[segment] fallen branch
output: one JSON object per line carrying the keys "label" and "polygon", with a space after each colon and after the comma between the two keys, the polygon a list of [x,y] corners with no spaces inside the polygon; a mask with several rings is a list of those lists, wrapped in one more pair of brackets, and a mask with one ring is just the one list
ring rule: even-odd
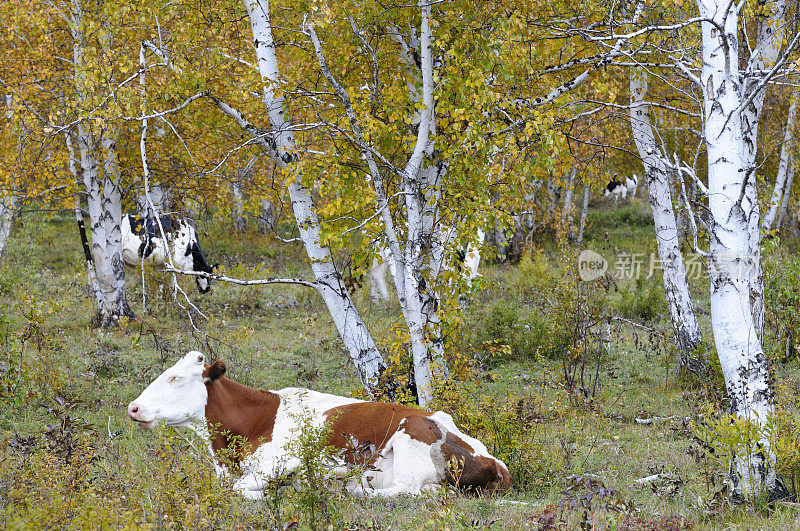
{"label": "fallen branch", "polygon": [[223,275],[217,275],[205,272],[197,271],[185,271],[170,267],[165,267],[162,271],[178,274],[193,276],[204,277],[213,280],[241,285],[258,285],[281,284],[292,284],[301,285],[318,290],[319,286],[318,283],[296,278],[272,278],[248,280],[237,279]]}

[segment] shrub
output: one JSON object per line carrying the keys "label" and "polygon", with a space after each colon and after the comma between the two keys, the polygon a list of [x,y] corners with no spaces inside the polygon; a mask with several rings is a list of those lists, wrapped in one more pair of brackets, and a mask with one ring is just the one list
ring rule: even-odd
{"label": "shrub", "polygon": [[552,486],[558,478],[562,462],[560,452],[536,429],[537,419],[528,415],[523,406],[526,398],[520,395],[509,395],[503,398],[487,395],[481,383],[453,385],[438,393],[434,407],[448,411],[466,432],[484,443],[492,454],[505,462],[509,470],[513,487],[521,491],[543,491]]}
{"label": "shrub", "polygon": [[646,321],[651,321],[666,310],[666,301],[662,285],[656,278],[648,279],[637,277],[634,283],[623,286],[612,298],[612,305],[615,311],[624,317],[631,319],[640,319]]}
{"label": "shrub", "polygon": [[780,410],[773,413],[762,426],[750,419],[737,417],[731,414],[721,414],[709,405],[703,419],[692,424],[692,432],[695,439],[700,444],[705,458],[715,464],[716,470],[729,470],[735,456],[747,456],[761,452],[761,438],[765,437],[769,442],[776,459],[776,470],[782,479],[788,496],[796,500],[800,495],[800,431],[796,416]]}
{"label": "shrub", "polygon": [[768,350],[780,358],[797,358],[800,351],[800,345],[797,334],[800,329],[800,257],[794,254],[783,253],[778,249],[767,246],[764,259],[765,327],[768,333],[764,343]]}

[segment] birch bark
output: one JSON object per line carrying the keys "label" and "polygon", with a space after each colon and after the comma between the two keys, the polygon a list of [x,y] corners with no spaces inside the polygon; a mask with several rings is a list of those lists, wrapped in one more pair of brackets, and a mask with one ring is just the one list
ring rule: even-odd
{"label": "birch bark", "polygon": [[769,205],[769,209],[763,220],[762,229],[765,232],[769,232],[781,208],[786,191],[791,188],[791,184],[788,180],[791,162],[791,153],[793,145],[794,128],[796,113],[796,103],[797,93],[792,98],[788,112],[786,124],[775,183]]}
{"label": "birch bark", "polygon": [[[95,300],[97,308],[102,307],[102,294],[98,284],[91,252],[91,248],[86,234],[85,223],[83,216],[83,211],[80,192],[76,194],[74,210],[78,227],[87,268],[87,275],[89,283],[89,287]],[[78,169],[79,162],[75,151],[72,133],[66,132],[64,133],[69,159],[69,168],[79,188],[82,183],[82,178]]]}
{"label": "birch bark", "polygon": [[791,196],[791,192],[795,171],[793,163],[793,156],[790,155],[788,159],[788,163],[787,171],[788,175],[786,184],[784,188],[783,197],[781,203],[780,212],[775,223],[775,228],[780,229],[785,218],[788,212],[788,206]]}
{"label": "birch bark", "polygon": [[[92,240],[91,245],[91,257],[98,288],[98,324],[103,327],[116,324],[120,318],[133,316],[125,295],[125,279],[121,240],[122,201],[121,182],[116,151],[116,131],[108,128],[100,132],[100,143],[96,141],[90,122],[80,121],[75,125],[82,179],[85,188]],[[83,57],[85,45],[84,34],[84,14],[81,0],[72,0],[71,9],[72,22],[70,29],[73,45],[74,84],[79,98],[84,98],[86,93],[86,68]],[[97,153],[102,151],[103,175],[100,175]]]}
{"label": "birch bark", "polygon": [[276,221],[274,209],[272,201],[266,198],[262,198],[260,201],[261,207],[261,212],[258,219],[259,232],[266,233],[274,228],[275,221]]}
{"label": "birch bark", "polygon": [[409,334],[418,402],[425,408],[432,398],[434,375],[447,379],[449,373],[444,357],[444,344],[438,312],[439,296],[434,281],[442,269],[447,242],[436,214],[440,197],[440,186],[446,167],[444,163],[434,164],[436,156],[432,140],[436,130],[430,20],[430,4],[420,2],[421,17],[419,47],[419,66],[413,61],[411,48],[395,28],[393,38],[400,46],[401,57],[405,57],[410,80],[416,80],[419,71],[422,84],[421,94],[414,83],[408,82],[412,100],[423,102],[414,120],[418,127],[414,148],[404,168],[400,171],[404,200],[406,239],[402,242],[389,208],[383,178],[373,150],[366,140],[346,90],[329,71],[320,41],[311,23],[307,29],[324,75],[343,104],[355,142],[367,163],[376,195],[376,211],[382,220],[388,247],[387,257],[403,315]]}
{"label": "birch bark", "polygon": [[654,220],[657,245],[667,303],[675,333],[676,341],[681,351],[680,364],[686,366],[692,370],[703,370],[702,362],[691,357],[690,353],[694,352],[701,343],[702,338],[690,294],[682,254],[680,250],[678,230],[669,185],[664,155],[659,148],[651,123],[649,106],[645,100],[648,85],[645,72],[632,69],[630,76],[631,105],[630,116],[634,140],[645,168],[644,177],[647,187]]}
{"label": "birch bark", "polygon": [[[7,195],[0,197],[0,263],[2,261],[7,243],[10,236],[14,211],[17,201],[16,195],[9,190],[6,190]],[[13,96],[10,94],[5,95],[6,117],[10,122],[13,118]]]}
{"label": "birch bark", "polygon": [[[787,8],[785,0],[771,0],[767,2],[759,2],[764,14],[760,14],[757,39],[747,64],[746,75],[740,82],[742,89],[741,102],[750,101],[740,112],[741,129],[743,137],[745,171],[748,179],[745,185],[745,194],[748,200],[743,206],[747,206],[746,214],[748,226],[748,251],[752,258],[753,264],[749,272],[750,281],[749,286],[754,325],[759,338],[763,338],[764,315],[763,269],[760,258],[760,211],[756,173],[756,164],[758,129],[765,96],[765,88],[760,85],[764,72],[773,66],[778,58],[784,39],[784,26]],[[708,7],[725,10],[724,1],[707,2]],[[732,3],[726,7],[731,13],[739,8],[738,4]],[[734,44],[738,44],[738,37],[734,33]],[[697,0],[702,4],[704,0]]]}
{"label": "birch bark", "polygon": [[[773,393],[770,386],[767,360],[760,341],[757,301],[751,302],[751,294],[763,290],[759,270],[758,257],[752,253],[752,231],[758,233],[759,224],[751,221],[759,213],[745,187],[749,160],[740,107],[744,100],[739,72],[738,12],[736,4],[723,0],[697,0],[701,16],[707,19],[701,23],[703,64],[701,73],[708,168],[708,181],[710,220],[710,248],[708,263],[710,280],[712,324],[716,347],[731,403],[731,409],[738,417],[750,420],[762,427],[774,409]],[[750,499],[770,493],[775,488],[775,454],[762,430],[758,443],[749,455],[736,455],[729,476],[735,494]]]}
{"label": "birch bark", "polygon": [[0,262],[2,262],[9,237],[10,237],[14,210],[17,200],[16,195],[9,195],[4,197],[0,197]]}
{"label": "birch bark", "polygon": [[297,225],[316,279],[316,288],[322,297],[332,317],[336,327],[355,365],[368,392],[373,391],[385,366],[383,359],[359,313],[353,303],[335,266],[330,250],[320,242],[320,225],[309,189],[302,182],[302,176],[293,164],[296,159],[293,134],[284,116],[284,102],[280,93],[280,76],[269,14],[269,0],[244,0],[253,33],[259,71],[264,81],[263,100],[267,110],[272,128],[272,141],[270,146],[262,145],[284,174],[291,177],[287,187]]}
{"label": "birch bark", "polygon": [[244,212],[244,201],[243,194],[241,189],[240,180],[242,177],[241,173],[237,173],[231,184],[233,197],[234,201],[232,211],[232,217],[235,230],[240,231],[240,232],[246,230],[247,222]]}
{"label": "birch bark", "polygon": [[583,202],[580,220],[578,230],[575,239],[576,244],[581,245],[583,240],[588,214],[588,209],[590,190],[589,185],[585,183],[584,188],[584,193]]}
{"label": "birch bark", "polygon": [[575,183],[575,179],[577,172],[577,165],[573,164],[570,174],[568,185],[565,192],[564,205],[561,218],[562,218],[562,224],[567,235],[570,236],[572,232],[573,218],[574,207],[573,200],[573,195]]}

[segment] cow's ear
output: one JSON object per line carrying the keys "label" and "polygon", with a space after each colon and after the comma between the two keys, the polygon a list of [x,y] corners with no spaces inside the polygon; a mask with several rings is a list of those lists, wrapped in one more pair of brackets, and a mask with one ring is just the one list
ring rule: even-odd
{"label": "cow's ear", "polygon": [[227,368],[225,362],[221,360],[217,360],[212,364],[206,367],[203,373],[203,378],[205,383],[209,383],[222,377],[225,373]]}

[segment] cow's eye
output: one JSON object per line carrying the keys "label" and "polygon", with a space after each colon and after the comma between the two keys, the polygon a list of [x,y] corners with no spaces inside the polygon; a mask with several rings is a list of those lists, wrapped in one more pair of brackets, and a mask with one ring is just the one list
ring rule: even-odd
{"label": "cow's eye", "polygon": [[174,383],[179,382],[183,379],[179,376],[173,376],[169,378],[169,383]]}
{"label": "cow's eye", "polygon": [[199,355],[197,358],[198,363],[200,363],[204,362],[204,357],[203,355]]}

